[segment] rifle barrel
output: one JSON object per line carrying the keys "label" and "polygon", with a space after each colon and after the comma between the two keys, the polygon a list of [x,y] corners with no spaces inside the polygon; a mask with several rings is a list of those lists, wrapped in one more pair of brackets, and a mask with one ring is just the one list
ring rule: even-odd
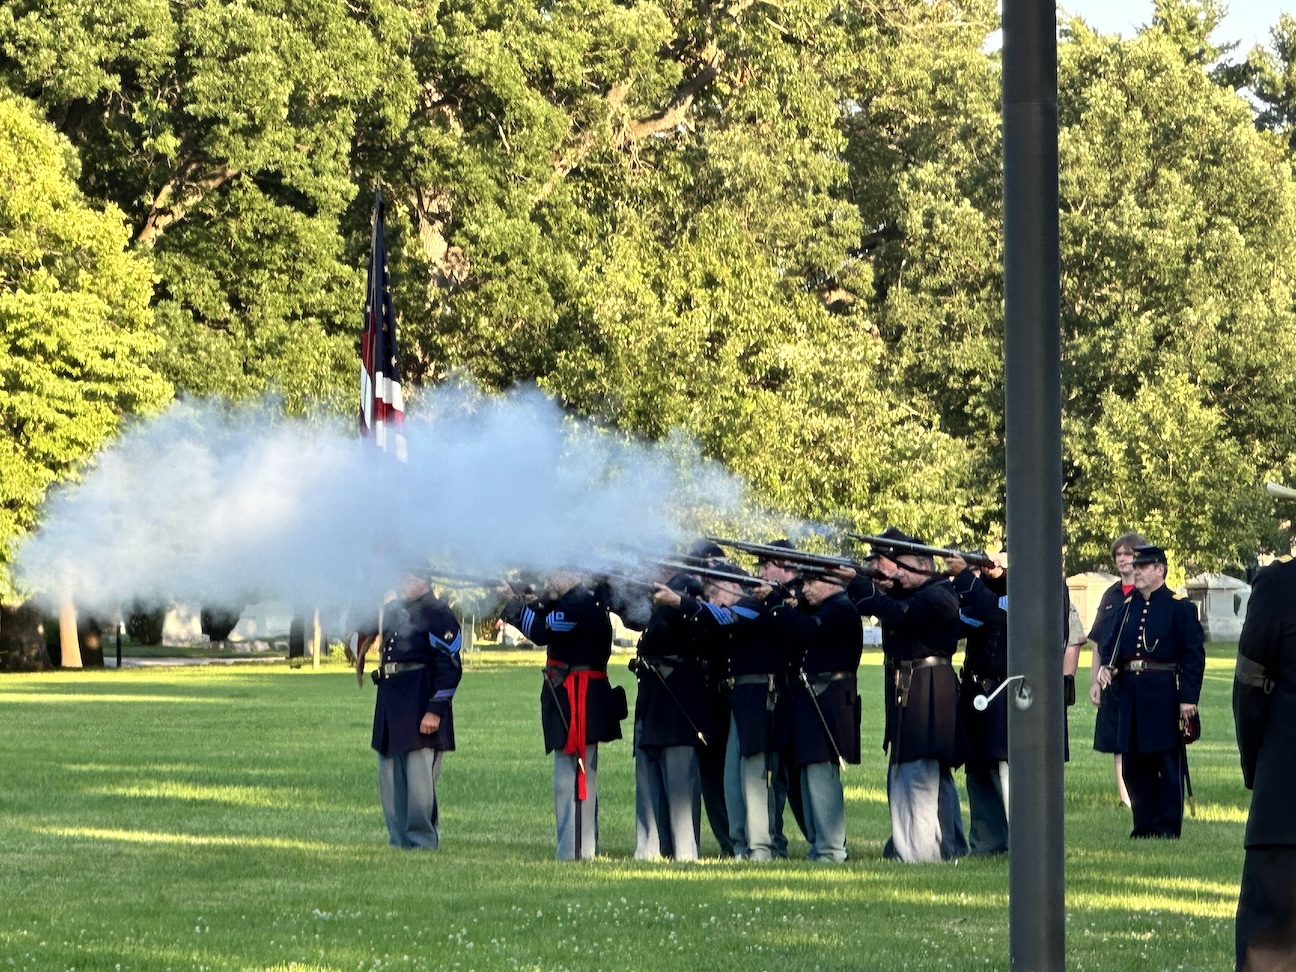
{"label": "rifle barrel", "polygon": [[907,541],[878,536],[847,533],[848,538],[877,547],[889,547],[900,552],[926,556],[945,557],[959,557],[972,566],[991,568],[997,565],[989,556],[976,552],[959,550],[951,548],[943,548]]}
{"label": "rifle barrel", "polygon": [[[889,579],[875,567],[849,558],[809,552],[777,546],[723,538],[707,537],[711,542],[770,559],[798,565],[805,573],[822,573],[840,568],[849,568],[859,575],[875,579]],[[934,575],[940,572],[930,571]]]}
{"label": "rifle barrel", "polygon": [[754,554],[760,558],[825,568],[847,567],[859,571],[863,566],[850,558],[817,553],[778,546],[726,538],[706,537],[708,541],[744,552]]}
{"label": "rifle barrel", "polygon": [[761,586],[772,587],[777,585],[763,579],[720,569],[700,567],[677,561],[660,560],[656,562],[662,566],[683,573],[688,573],[701,577],[734,582],[744,586]]}

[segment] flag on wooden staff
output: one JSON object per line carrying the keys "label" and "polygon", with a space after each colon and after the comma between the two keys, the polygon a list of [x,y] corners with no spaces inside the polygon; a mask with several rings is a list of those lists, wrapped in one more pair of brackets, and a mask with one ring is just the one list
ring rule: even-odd
{"label": "flag on wooden staff", "polygon": [[406,442],[403,433],[403,399],[395,319],[388,272],[384,233],[384,201],[379,191],[376,196],[372,224],[372,240],[365,303],[365,325],[360,349],[361,359],[359,424],[361,436],[370,437],[381,451],[389,453],[402,462],[407,461]]}

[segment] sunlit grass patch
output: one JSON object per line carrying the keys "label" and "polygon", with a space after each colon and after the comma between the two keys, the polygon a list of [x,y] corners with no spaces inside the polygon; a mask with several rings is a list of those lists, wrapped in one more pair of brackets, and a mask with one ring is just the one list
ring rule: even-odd
{"label": "sunlit grass patch", "polygon": [[[964,860],[956,865],[906,866],[880,858],[888,826],[877,684],[881,655],[867,652],[860,684],[864,698],[864,764],[845,771],[850,859],[843,867],[804,862],[806,844],[787,815],[793,860],[760,865],[710,859],[695,863],[635,861],[631,749],[626,739],[603,747],[600,762],[602,859],[572,865],[554,861],[550,768],[537,727],[541,651],[483,651],[470,662],[456,704],[460,751],[447,755],[442,780],[442,851],[431,854],[390,850],[377,804],[374,757],[368,746],[374,691],[340,666],[322,671],[196,669],[115,671],[3,678],[0,703],[0,895],[0,963],[17,970],[342,972],[378,970],[689,970],[1006,969],[1008,863],[1004,858]],[[1129,841],[1130,814],[1116,802],[1111,758],[1090,751],[1094,711],[1084,703],[1070,711],[1072,762],[1066,769],[1069,970],[1217,969],[1229,967],[1246,795],[1240,784],[1228,708],[1232,661],[1216,654],[1203,703],[1206,738],[1190,750],[1199,810],[1179,843]],[[633,680],[617,655],[610,678],[633,691]],[[25,704],[40,695],[69,704]],[[703,849],[716,847],[704,825]]]}

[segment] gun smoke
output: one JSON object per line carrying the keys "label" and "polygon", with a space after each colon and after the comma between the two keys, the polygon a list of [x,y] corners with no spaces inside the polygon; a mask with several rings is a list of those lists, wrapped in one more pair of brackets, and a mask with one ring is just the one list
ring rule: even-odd
{"label": "gun smoke", "polygon": [[345,426],[281,417],[271,407],[239,408],[220,402],[180,402],[156,419],[137,423],[97,459],[82,482],[59,489],[47,500],[42,529],[20,548],[15,569],[19,582],[48,601],[69,593],[83,610],[108,614],[135,603],[240,606],[268,599],[333,607],[376,602],[409,568],[430,566],[488,577],[516,567],[540,572],[560,567],[599,569],[625,557],[625,551],[670,552],[716,522],[736,516],[745,507],[742,483],[681,438],[650,445],[579,422],[533,388],[493,397],[459,385],[430,392],[404,426],[409,464],[398,463]]}

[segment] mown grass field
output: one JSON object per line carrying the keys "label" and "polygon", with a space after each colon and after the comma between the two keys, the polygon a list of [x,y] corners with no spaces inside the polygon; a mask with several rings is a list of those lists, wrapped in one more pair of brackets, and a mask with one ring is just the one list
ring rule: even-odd
{"label": "mown grass field", "polygon": [[[866,763],[846,773],[851,861],[837,868],[792,861],[763,866],[711,859],[692,865],[633,861],[633,771],[628,741],[608,745],[600,758],[602,860],[572,864],[553,861],[550,770],[538,734],[538,655],[485,653],[474,658],[455,702],[460,750],[447,758],[442,783],[442,850],[435,854],[402,853],[387,848],[368,739],[374,689],[338,667],[290,671],[286,665],[54,673],[0,677],[0,969],[150,972],[201,970],[344,972],[366,970],[1007,969],[1007,861],[999,859],[914,867],[884,861],[879,852],[887,831],[879,697],[880,655],[864,657]],[[1240,783],[1229,705],[1233,658],[1232,646],[1213,646],[1203,701],[1204,739],[1191,749],[1199,813],[1179,843],[1128,840],[1129,814],[1116,799],[1110,757],[1091,752],[1093,710],[1083,701],[1070,714],[1073,760],[1067,769],[1067,949],[1072,970],[1217,970],[1231,968],[1233,920],[1248,795]],[[621,655],[611,677],[634,690]],[[791,856],[804,857],[805,843],[795,834]]]}

